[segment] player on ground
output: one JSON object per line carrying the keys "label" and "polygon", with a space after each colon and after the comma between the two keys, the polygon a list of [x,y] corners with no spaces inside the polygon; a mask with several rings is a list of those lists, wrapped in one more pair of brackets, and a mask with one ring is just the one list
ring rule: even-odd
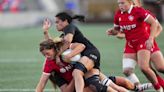
{"label": "player on ground", "polygon": [[[45,41],[44,41],[40,43],[40,51],[46,58],[43,69],[43,73],[42,74],[39,82],[36,88],[36,92],[43,92],[44,88],[45,87],[47,82],[49,78],[49,76],[54,85],[57,84],[62,92],[74,92],[74,81],[72,79],[72,74],[73,66],[70,64],[63,62],[61,62],[63,66],[61,66],[57,65],[55,60],[54,58],[56,57],[54,57],[57,53],[58,49],[58,45],[54,43],[54,41],[50,39]],[[85,48],[84,45],[80,44],[73,44],[76,45],[72,47],[75,47],[77,51],[74,52],[80,53]],[[84,92],[90,92],[90,90],[84,88]],[[52,80],[57,79],[55,82]],[[54,77],[55,75],[55,79]]]}
{"label": "player on ground", "polygon": [[[53,40],[49,39],[49,40],[41,42],[40,46],[40,50],[42,54],[46,57],[46,60],[43,69],[43,73],[38,84],[36,88],[36,92],[42,92],[49,78],[51,79],[54,85],[57,84],[60,88],[62,92],[74,92],[74,81],[72,75],[73,69],[74,69],[72,64],[68,63],[62,61],[63,66],[60,66],[56,64],[55,57],[53,56],[57,55],[58,49],[59,49],[58,47],[59,45],[54,43]],[[94,80],[90,78],[94,78],[95,77],[89,77],[89,78],[85,78],[86,85],[88,85],[88,86],[84,88],[84,92],[91,92],[89,91],[96,92],[94,91],[103,92],[117,92],[118,89],[118,92],[129,92],[127,90],[114,84],[111,80],[110,84],[108,86],[100,84],[100,80],[96,80],[99,82],[94,82],[95,81]],[[85,46],[79,43],[72,43],[71,47],[72,51],[71,55],[80,53],[84,48]],[[107,89],[103,90],[98,90],[94,88],[93,87],[92,89],[93,85],[92,83],[89,82],[92,82],[96,83],[94,85],[98,85],[99,89],[103,88],[103,87]],[[92,84],[92,86],[91,88],[90,86],[90,84]],[[113,88],[112,88],[110,86],[114,87],[114,90]],[[88,71],[86,74],[89,73]],[[97,77],[96,75],[93,76]],[[89,87],[90,87],[90,89],[88,88]]]}

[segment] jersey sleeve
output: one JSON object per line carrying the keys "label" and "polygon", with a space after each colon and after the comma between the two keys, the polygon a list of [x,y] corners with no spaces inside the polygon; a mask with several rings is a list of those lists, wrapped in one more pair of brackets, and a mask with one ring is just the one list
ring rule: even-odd
{"label": "jersey sleeve", "polygon": [[119,15],[119,11],[117,11],[114,16],[114,27],[119,27],[119,17],[118,17]]}
{"label": "jersey sleeve", "polygon": [[42,70],[44,74],[49,75],[50,75],[53,70],[53,66],[52,66],[51,62],[49,62],[46,58],[45,61],[43,65],[43,70]]}
{"label": "jersey sleeve", "polygon": [[145,21],[149,18],[150,14],[144,9],[142,8],[138,8],[138,16],[140,21]]}
{"label": "jersey sleeve", "polygon": [[63,31],[66,36],[69,32],[70,33],[73,34],[74,36],[76,28],[74,25],[70,24],[63,30],[65,31]]}
{"label": "jersey sleeve", "polygon": [[121,11],[117,11],[114,17],[114,25],[113,25],[115,30],[116,30],[120,31],[119,20],[119,12]]}

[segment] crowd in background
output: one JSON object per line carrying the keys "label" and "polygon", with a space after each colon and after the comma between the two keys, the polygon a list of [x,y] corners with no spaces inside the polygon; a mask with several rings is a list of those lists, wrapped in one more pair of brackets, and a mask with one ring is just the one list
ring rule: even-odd
{"label": "crowd in background", "polygon": [[0,0],[0,12],[12,12],[13,13],[25,10],[25,8],[23,0]]}

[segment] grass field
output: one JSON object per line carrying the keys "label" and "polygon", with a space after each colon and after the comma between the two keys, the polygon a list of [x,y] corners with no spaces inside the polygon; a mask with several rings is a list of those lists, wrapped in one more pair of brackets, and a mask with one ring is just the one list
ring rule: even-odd
{"label": "grass field", "polygon": [[[44,59],[44,58],[40,53],[38,47],[39,42],[43,39],[42,27],[37,27],[35,28],[26,28],[4,29],[0,29],[0,91],[3,92],[20,92],[24,91],[33,92],[36,86],[42,72],[42,67]],[[86,36],[89,39],[97,46],[101,53],[101,68],[103,72],[107,75],[116,75],[123,76],[122,71],[121,63],[122,55],[124,44],[124,40],[120,40],[115,38],[116,37],[108,37],[105,33],[106,29],[110,27],[112,25],[108,24],[89,24],[85,25],[79,25],[79,27]],[[158,37],[157,41],[162,52],[164,53],[164,44],[162,40],[164,39],[164,33],[163,33]],[[136,73],[141,81],[142,82],[147,82],[146,78],[143,75],[137,67],[136,72]],[[51,28],[50,33],[55,36],[59,35],[60,34],[55,31],[54,32],[54,28]],[[47,87],[46,86],[47,91],[51,91],[52,88],[49,83]]]}

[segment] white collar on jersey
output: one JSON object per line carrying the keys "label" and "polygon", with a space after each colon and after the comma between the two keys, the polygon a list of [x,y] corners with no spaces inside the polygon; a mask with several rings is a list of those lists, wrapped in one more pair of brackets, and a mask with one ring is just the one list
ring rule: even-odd
{"label": "white collar on jersey", "polygon": [[129,15],[130,14],[133,8],[133,5],[131,5],[128,11]]}
{"label": "white collar on jersey", "polygon": [[[131,5],[128,11],[128,14],[130,14],[133,8],[133,5]],[[120,13],[123,14],[123,12]]]}

